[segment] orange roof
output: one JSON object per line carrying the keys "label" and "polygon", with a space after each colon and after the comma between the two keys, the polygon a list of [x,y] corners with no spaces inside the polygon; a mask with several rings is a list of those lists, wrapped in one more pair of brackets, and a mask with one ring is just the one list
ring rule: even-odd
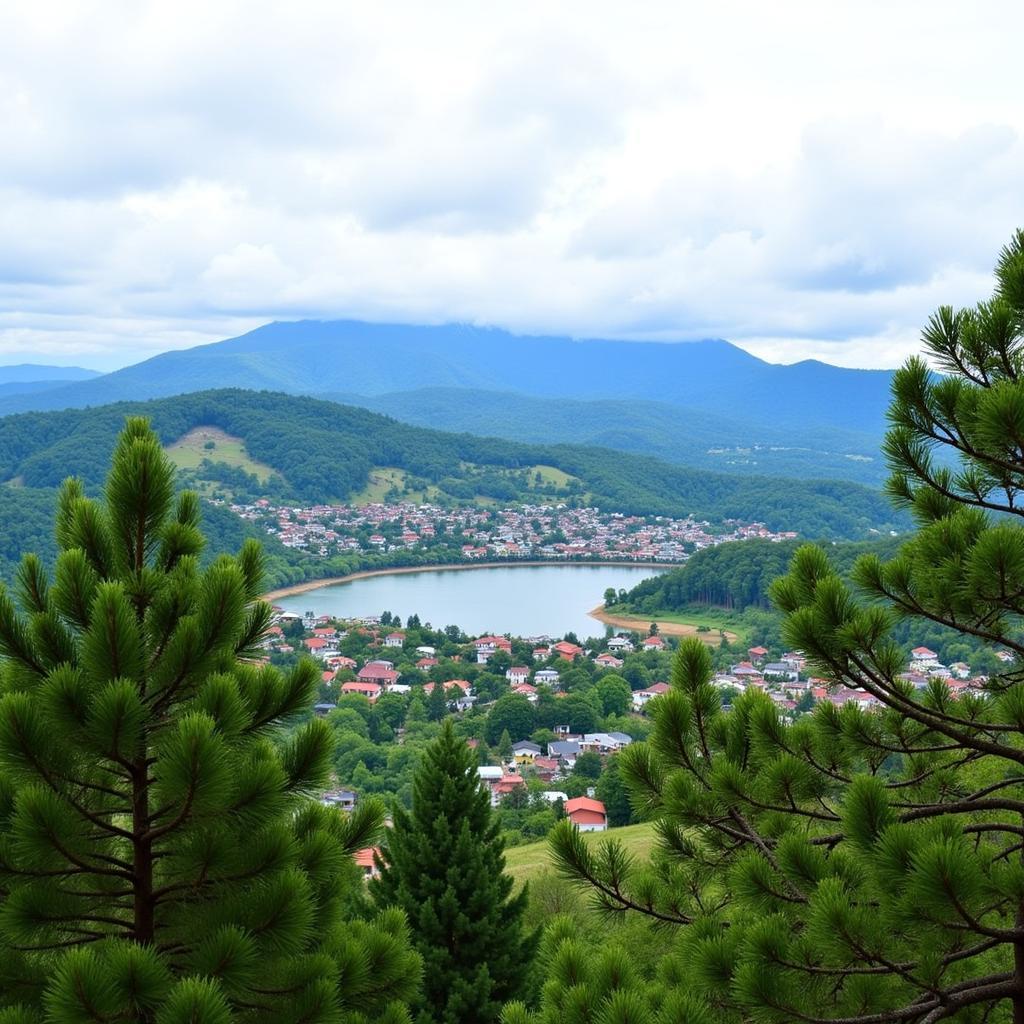
{"label": "orange roof", "polygon": [[604,815],[606,812],[605,805],[600,801],[588,797],[582,796],[567,801],[564,806],[565,813],[568,815],[579,810],[590,811]]}
{"label": "orange roof", "polygon": [[374,861],[375,855],[380,855],[380,847],[368,847],[359,850],[354,854],[354,858],[357,865],[364,868],[374,866]]}

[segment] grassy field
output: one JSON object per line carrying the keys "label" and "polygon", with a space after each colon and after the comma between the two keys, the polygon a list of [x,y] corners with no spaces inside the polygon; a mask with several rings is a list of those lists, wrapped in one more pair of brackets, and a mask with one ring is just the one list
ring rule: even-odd
{"label": "grassy field", "polygon": [[[612,606],[606,609],[602,608],[591,613],[602,622],[620,629],[630,629],[646,635],[651,622],[656,622],[662,636],[679,638],[695,635],[709,646],[716,647],[721,643],[720,629],[724,631],[728,642],[746,641],[742,623],[723,613],[697,608],[691,611],[679,612],[658,612],[642,615]],[[701,631],[698,627],[707,627]]]}
{"label": "grassy field", "polygon": [[[508,872],[519,885],[547,871],[554,870],[550,852],[546,840],[535,843],[509,848],[505,853]],[[639,858],[647,857],[654,840],[653,827],[649,822],[610,830],[603,833],[585,833],[585,840],[591,844],[609,838],[613,838],[621,842],[628,852]]]}
{"label": "grassy field", "polygon": [[229,435],[215,427],[201,426],[195,428],[166,448],[167,453],[180,469],[197,470],[204,459],[214,462],[220,462],[240,469],[255,476],[263,484],[272,474],[274,469],[250,458],[241,439]]}

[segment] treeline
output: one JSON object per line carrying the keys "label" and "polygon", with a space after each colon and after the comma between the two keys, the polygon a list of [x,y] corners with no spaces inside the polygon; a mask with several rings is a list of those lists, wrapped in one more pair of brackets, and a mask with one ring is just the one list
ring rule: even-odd
{"label": "treeline", "polygon": [[[518,471],[540,464],[556,467],[582,482],[578,499],[627,514],[694,515],[714,521],[730,518],[760,521],[777,530],[794,530],[805,536],[862,537],[870,530],[903,523],[880,494],[863,486],[837,481],[804,481],[757,477],[744,478],[668,465],[653,458],[575,445],[531,445],[414,427],[368,411],[306,398],[234,389],[204,392],[141,403],[122,403],[85,410],[21,414],[0,419],[0,481],[14,480],[28,487],[55,487],[72,469],[89,484],[99,485],[108,463],[116,434],[128,413],[148,415],[162,442],[168,445],[199,425],[213,426],[243,440],[250,456],[274,469],[283,483],[274,486],[295,500],[308,503],[344,500],[365,487],[373,467],[394,466],[429,482],[464,480],[475,496],[489,489],[502,492],[488,496],[510,500]],[[466,462],[495,472],[459,470]],[[536,500],[539,492],[534,488],[519,495]]]}
{"label": "treeline", "polygon": [[[701,550],[679,568],[641,582],[626,595],[625,602],[637,612],[676,611],[692,604],[706,604],[732,610],[770,607],[768,592],[772,581],[786,572],[794,553],[803,541],[784,541],[751,540],[724,544]],[[830,546],[830,555],[839,572],[845,576],[860,555],[871,552],[890,558],[899,546],[898,537],[872,541],[839,543]]]}

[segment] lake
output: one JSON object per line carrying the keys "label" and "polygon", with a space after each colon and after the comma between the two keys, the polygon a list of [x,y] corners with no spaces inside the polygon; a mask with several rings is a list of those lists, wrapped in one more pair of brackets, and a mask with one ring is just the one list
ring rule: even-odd
{"label": "lake", "polygon": [[665,571],[647,567],[556,564],[540,566],[506,566],[459,571],[429,571],[364,577],[276,600],[286,611],[350,618],[377,615],[387,610],[405,619],[417,613],[422,621],[438,628],[454,624],[472,635],[491,633],[530,636],[544,635],[561,636],[572,630],[581,638],[604,635],[604,625],[586,613],[601,603],[606,588],[629,589],[644,579]]}

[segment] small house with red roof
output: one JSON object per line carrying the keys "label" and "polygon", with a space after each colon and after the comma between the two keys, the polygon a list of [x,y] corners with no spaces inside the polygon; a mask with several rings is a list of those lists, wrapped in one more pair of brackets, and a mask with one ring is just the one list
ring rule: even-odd
{"label": "small house with red roof", "polygon": [[405,638],[404,634],[399,632],[394,632],[387,635],[384,640],[384,646],[390,648],[400,648],[403,646]]}
{"label": "small house with red roof", "polygon": [[343,695],[348,694],[360,695],[366,697],[370,703],[374,703],[379,697],[382,691],[382,686],[377,682],[354,680],[342,684],[340,691]]}
{"label": "small house with red roof", "polygon": [[660,636],[654,635],[646,638],[643,642],[642,646],[644,650],[656,650],[660,651],[665,649],[666,645],[665,641]]}
{"label": "small house with red roof", "polygon": [[377,859],[381,856],[381,851],[379,847],[369,847],[358,850],[354,855],[355,862],[362,872],[365,880],[379,877],[380,872],[377,866]]}
{"label": "small house with red roof", "polygon": [[529,668],[522,666],[513,666],[508,669],[505,674],[506,678],[512,687],[521,684],[528,682],[530,672]]}
{"label": "small house with red roof", "polygon": [[599,655],[594,659],[596,664],[602,668],[611,669],[621,668],[623,664],[622,660],[609,653],[606,652]]}
{"label": "small house with red roof", "polygon": [[564,807],[565,815],[581,832],[602,831],[607,830],[607,816],[605,806],[601,801],[587,797],[578,797],[565,802]]}
{"label": "small house with red roof", "polygon": [[584,654],[583,648],[576,644],[564,640],[556,643],[551,647],[551,653],[560,658],[563,658],[571,662]]}
{"label": "small house with red roof", "polygon": [[670,688],[668,684],[663,682],[658,682],[645,689],[634,692],[632,702],[635,710],[640,711],[648,702],[656,697],[668,692]]}

